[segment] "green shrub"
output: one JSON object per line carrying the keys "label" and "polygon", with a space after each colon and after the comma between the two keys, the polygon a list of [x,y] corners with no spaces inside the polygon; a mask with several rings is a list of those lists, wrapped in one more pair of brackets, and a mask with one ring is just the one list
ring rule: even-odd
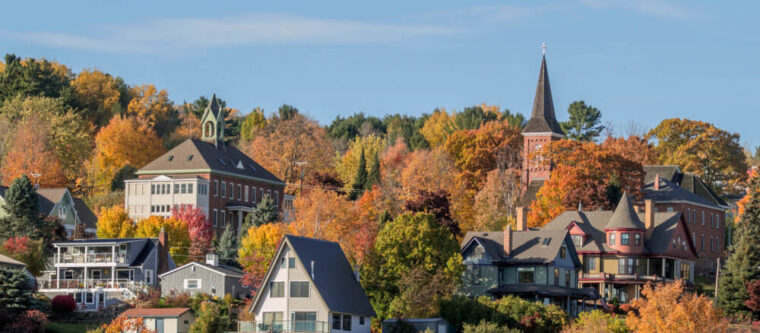
{"label": "green shrub", "polygon": [[464,324],[463,333],[518,333],[522,332],[518,329],[510,328],[506,326],[501,326],[495,323],[491,322],[486,322],[485,320],[476,325]]}
{"label": "green shrub", "polygon": [[626,333],[630,332],[626,325],[624,320],[612,315],[599,310],[594,310],[589,312],[582,312],[572,325],[567,327],[563,331],[563,333],[583,333],[587,332],[610,333]]}
{"label": "green shrub", "polygon": [[539,302],[531,302],[512,295],[493,301],[484,296],[474,299],[461,296],[454,296],[440,302],[440,314],[460,332],[464,330],[464,324],[477,325],[483,321],[494,323],[501,326],[516,328],[529,332],[556,332],[562,329],[567,323],[567,315],[563,310],[554,305],[545,305]]}

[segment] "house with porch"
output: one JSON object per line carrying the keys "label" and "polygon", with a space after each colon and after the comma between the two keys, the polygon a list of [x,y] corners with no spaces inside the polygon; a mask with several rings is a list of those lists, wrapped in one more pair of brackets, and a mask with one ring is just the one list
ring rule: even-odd
{"label": "house with porch", "polygon": [[338,243],[310,238],[286,235],[282,241],[249,310],[255,315],[255,323],[241,323],[241,331],[252,332],[313,332],[317,333],[338,332],[353,332],[370,333],[371,318],[375,316],[375,312],[359,281],[358,273],[354,272]]}
{"label": "house with porch", "polygon": [[105,239],[93,239],[69,241],[54,243],[55,253],[49,266],[38,279],[39,291],[51,298],[57,295],[68,294],[75,298],[78,310],[98,310],[118,302],[128,300],[150,288],[159,286],[157,276],[176,267],[169,253],[168,235],[162,231],[157,238]]}
{"label": "house with porch", "polygon": [[569,315],[574,316],[585,309],[586,301],[595,301],[600,297],[594,289],[583,289],[578,287],[578,277],[582,267],[568,230],[526,230],[524,223],[518,223],[515,231],[510,226],[504,231],[468,232],[462,241],[461,252],[466,269],[459,292],[467,296],[474,297],[485,295],[500,297],[507,295],[515,295],[526,299],[539,301],[545,304],[554,304],[564,309]]}
{"label": "house with porch", "polygon": [[677,211],[667,212],[655,212],[653,200],[645,200],[645,208],[642,213],[633,204],[627,192],[622,197],[614,211],[566,211],[545,225],[541,230],[554,231],[568,231],[575,249],[583,263],[583,270],[577,282],[583,286],[592,286],[608,301],[615,299],[623,303],[639,297],[642,286],[649,282],[667,282],[683,278],[688,286],[693,284],[695,264],[697,257],[683,214]]}
{"label": "house with porch", "polygon": [[125,181],[125,206],[131,219],[140,220],[152,215],[170,216],[173,208],[182,205],[190,205],[201,209],[212,224],[217,236],[221,235],[227,224],[232,224],[233,230],[240,233],[245,216],[254,211],[265,195],[271,197],[280,211],[291,205],[293,197],[284,195],[285,183],[235,147],[226,143],[224,137],[224,112],[214,94],[201,119],[202,131],[201,139],[188,139],[148,164],[136,172],[138,178]]}

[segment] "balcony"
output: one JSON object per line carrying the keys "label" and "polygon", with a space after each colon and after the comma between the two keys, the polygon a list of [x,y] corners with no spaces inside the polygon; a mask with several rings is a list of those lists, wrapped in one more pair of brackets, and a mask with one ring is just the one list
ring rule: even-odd
{"label": "balcony", "polygon": [[637,280],[654,281],[652,282],[661,281],[672,281],[672,279],[667,279],[663,277],[656,275],[623,274],[602,273],[583,273],[580,279],[592,279],[615,280]]}
{"label": "balcony", "polygon": [[54,263],[59,264],[122,264],[126,265],[130,263],[130,256],[127,254],[114,254],[110,252],[105,253],[90,253],[86,255],[82,253],[76,254],[64,254],[60,255],[56,254],[54,256]]}
{"label": "balcony", "polygon": [[37,282],[40,290],[78,289],[93,289],[97,288],[110,289],[118,289],[141,290],[147,288],[143,282],[137,282],[126,279],[115,279],[113,280],[105,278],[107,279],[63,279],[59,280],[53,279],[38,279]]}
{"label": "balcony", "polygon": [[266,323],[248,322],[239,322],[239,328],[238,332],[265,333],[313,333],[330,333],[330,327],[329,323],[321,321],[303,320],[305,321],[271,321]]}

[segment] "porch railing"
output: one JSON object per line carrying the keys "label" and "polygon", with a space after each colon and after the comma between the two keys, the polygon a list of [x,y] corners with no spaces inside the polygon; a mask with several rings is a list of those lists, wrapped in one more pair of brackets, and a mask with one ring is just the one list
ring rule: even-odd
{"label": "porch railing", "polygon": [[330,333],[330,328],[329,323],[321,321],[304,320],[302,321],[298,320],[296,321],[280,321],[258,322],[239,322],[238,327],[238,332],[265,333]]}
{"label": "porch railing", "polygon": [[137,282],[126,279],[116,279],[112,281],[111,279],[87,279],[86,281],[83,279],[63,279],[59,280],[53,279],[41,279],[37,281],[40,289],[48,289],[52,290],[59,289],[94,289],[99,287],[106,289],[128,289],[134,291],[139,291],[148,287],[142,282]]}
{"label": "porch railing", "polygon": [[91,253],[84,255],[86,254],[64,254],[60,255],[56,254],[54,256],[55,263],[107,263],[128,264],[130,261],[130,256],[127,254],[116,254],[115,256],[111,253]]}
{"label": "porch railing", "polygon": [[600,273],[583,273],[581,278],[586,279],[606,279],[629,280],[640,280],[659,281],[670,280],[657,275],[650,275],[628,274]]}

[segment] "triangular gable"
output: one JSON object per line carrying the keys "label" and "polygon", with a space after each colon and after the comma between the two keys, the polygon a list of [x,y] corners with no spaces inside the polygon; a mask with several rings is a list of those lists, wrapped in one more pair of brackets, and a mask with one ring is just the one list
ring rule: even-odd
{"label": "triangular gable", "polygon": [[590,236],[590,234],[586,233],[584,229],[580,226],[580,223],[576,221],[572,221],[566,228],[572,236],[573,235],[581,235],[585,237]]}

